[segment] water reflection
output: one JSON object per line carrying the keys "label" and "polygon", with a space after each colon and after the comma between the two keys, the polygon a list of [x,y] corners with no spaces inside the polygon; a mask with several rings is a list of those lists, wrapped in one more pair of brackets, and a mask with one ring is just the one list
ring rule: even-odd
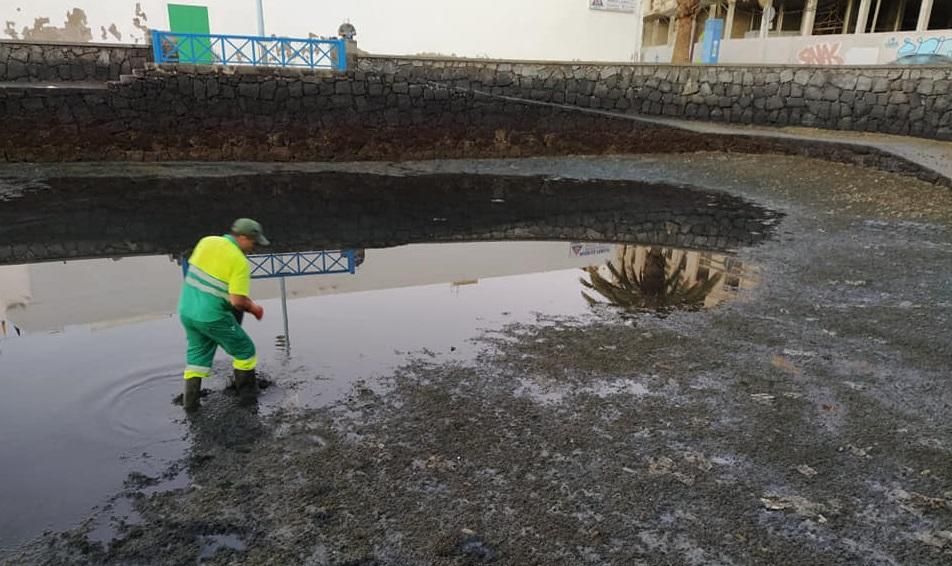
{"label": "water reflection", "polygon": [[[94,332],[174,316],[183,273],[177,256],[133,256],[7,266],[0,266],[0,281],[12,283],[0,285],[0,304],[10,325],[15,325],[26,334],[79,331],[84,328]],[[286,279],[288,299],[297,299],[441,284],[457,287],[467,284],[478,284],[488,278],[579,268],[608,259],[611,254],[612,244],[575,244],[564,242],[482,242],[450,244],[421,244],[380,249],[356,250],[356,275],[344,274],[296,277]],[[252,296],[266,300],[281,297],[279,279],[254,279],[252,285]]]}
{"label": "water reflection", "polygon": [[695,310],[714,306],[729,298],[731,291],[742,287],[751,287],[756,283],[739,260],[729,255],[654,246],[616,245],[612,258],[603,265],[584,267],[588,279],[580,278],[580,282],[588,291],[583,290],[582,295],[591,306],[605,302],[630,312],[649,310],[662,313],[672,310]]}
{"label": "water reflection", "polygon": [[21,332],[20,328],[7,317],[8,310],[24,306],[31,301],[29,273],[25,266],[0,266],[0,338],[12,336],[19,336]]}
{"label": "water reflection", "polygon": [[[287,298],[292,299],[447,283],[454,288],[478,284],[486,278],[578,268],[584,269],[582,297],[590,304],[607,303],[629,310],[706,309],[726,301],[738,288],[752,288],[757,282],[755,274],[733,255],[669,247],[622,244],[546,242],[485,242],[452,244],[422,244],[381,249],[357,250],[357,275],[339,274],[287,278]],[[70,327],[85,326],[94,331],[173,316],[181,281],[181,269],[175,259],[163,255],[32,264],[0,267],[0,319],[5,330],[0,337],[36,333],[64,332]],[[253,295],[264,300],[282,296],[278,279],[254,280]]]}
{"label": "water reflection", "polygon": [[[236,427],[255,427],[255,418],[237,419],[223,392],[226,365],[220,359],[209,387],[217,397],[205,405],[203,436],[181,421],[182,411],[170,402],[180,391],[184,338],[174,314],[182,278],[181,268],[167,256],[141,256],[0,267],[0,300],[9,329],[14,324],[24,332],[0,338],[0,373],[5,391],[0,398],[0,547],[31,537],[49,527],[60,528],[72,525],[119,488],[130,470],[156,476],[168,461],[183,456],[189,438],[192,446],[226,441]],[[708,307],[731,296],[730,289],[755,284],[731,255],[627,245],[560,242],[484,242],[480,243],[428,244],[365,250],[356,273],[287,278],[289,325],[296,346],[288,356],[280,314],[280,286],[277,280],[254,280],[251,295],[264,301],[268,315],[262,322],[246,321],[245,326],[259,347],[259,368],[275,384],[263,392],[258,410],[263,414],[286,407],[327,405],[349,396],[357,383],[374,388],[378,378],[406,362],[410,351],[463,362],[475,353],[472,338],[515,322],[534,322],[537,316],[591,316],[589,304],[579,296],[578,272],[584,268],[611,283],[616,272],[647,285],[658,276],[645,270],[663,257],[667,282],[676,273],[684,282],[677,293],[668,288],[655,303],[702,294]],[[703,293],[683,291],[708,281],[718,281]],[[649,297],[649,292],[631,284],[632,296]]]}
{"label": "water reflection", "polygon": [[[32,167],[4,178],[4,186],[23,189],[0,208],[0,264],[127,255],[181,254],[214,226],[227,227],[232,218],[246,216],[248,203],[255,202],[255,218],[267,228],[276,253],[340,248],[377,248],[421,242],[535,240],[632,242],[718,251],[756,244],[768,238],[780,214],[726,193],[696,190],[687,187],[627,181],[565,179],[537,176],[449,174],[397,175],[331,171],[315,172],[284,170],[262,175],[227,175],[219,168],[204,168],[180,164],[167,168],[150,164],[141,168],[125,164],[120,172],[107,165],[87,165],[44,171]],[[267,187],[267,198],[262,198],[262,187]]]}
{"label": "water reflection", "polygon": [[[181,422],[182,410],[170,402],[180,392],[184,339],[174,314],[182,278],[181,268],[166,255],[47,263],[0,267],[4,282],[0,294],[8,322],[22,328],[23,335],[0,338],[0,375],[4,390],[0,403],[0,548],[39,534],[44,528],[64,528],[78,521],[118,490],[131,470],[155,477],[170,459],[180,458],[189,444],[206,442]],[[269,315],[261,322],[250,320],[244,324],[258,346],[261,373],[275,383],[260,396],[262,414],[284,407],[327,405],[348,396],[358,381],[374,387],[375,380],[407,361],[408,353],[425,351],[449,359],[466,359],[475,347],[467,342],[483,330],[535,319],[535,313],[581,315],[588,309],[575,290],[577,269],[609,258],[610,245],[593,255],[574,254],[568,242],[494,242],[490,243],[430,244],[366,250],[356,274],[287,278],[290,332],[296,343],[289,357],[284,348],[268,346],[284,333],[277,299],[281,291],[277,280],[254,280],[251,295],[262,300]],[[222,418],[225,363],[220,359],[208,386],[218,397],[207,402],[204,421],[227,429],[232,417]]]}

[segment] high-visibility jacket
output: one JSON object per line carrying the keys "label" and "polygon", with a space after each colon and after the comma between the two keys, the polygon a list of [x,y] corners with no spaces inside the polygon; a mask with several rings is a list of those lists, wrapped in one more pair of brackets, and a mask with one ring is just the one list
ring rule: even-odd
{"label": "high-visibility jacket", "polygon": [[180,316],[201,322],[210,322],[226,317],[233,317],[229,295],[248,296],[250,291],[250,264],[232,235],[205,237],[198,243],[189,259],[188,271],[183,284],[178,309]]}

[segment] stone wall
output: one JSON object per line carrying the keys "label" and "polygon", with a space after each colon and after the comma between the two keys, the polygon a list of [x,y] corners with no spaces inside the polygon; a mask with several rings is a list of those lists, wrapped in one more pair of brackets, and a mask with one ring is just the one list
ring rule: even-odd
{"label": "stone wall", "polygon": [[151,48],[142,46],[110,44],[77,44],[0,41],[0,82],[48,82],[75,81],[98,82],[119,80],[121,75],[131,73],[134,68],[143,68],[151,56]]}
{"label": "stone wall", "polygon": [[473,89],[495,95],[623,113],[774,126],[801,126],[910,135],[952,140],[952,68],[942,67],[746,66],[718,66],[624,65],[438,60],[399,58],[364,57],[358,61],[358,71],[393,76],[412,85],[428,81],[466,90]]}
{"label": "stone wall", "polygon": [[[819,92],[842,97],[869,87],[871,97],[885,96],[883,118],[865,122],[887,131],[889,125],[938,123],[934,134],[946,132],[951,113],[939,111],[948,101],[943,80],[928,81],[917,71],[868,69],[871,77],[832,75],[825,69],[801,69],[806,78],[790,70],[777,71],[777,82],[766,83],[772,71],[713,68],[574,65],[409,60],[365,57],[347,74],[279,69],[193,67],[185,66],[150,68],[109,84],[107,89],[62,89],[0,88],[0,116],[5,126],[0,141],[0,161],[153,160],[337,161],[502,157],[541,155],[710,151],[794,154],[880,167],[948,183],[935,173],[886,153],[856,146],[739,135],[708,135],[640,120],[635,114],[645,108],[652,114],[705,116],[710,119],[801,124],[816,122],[811,116],[842,114],[845,103],[811,99]],[[779,93],[795,89],[810,99],[801,107]],[[899,97],[923,107],[905,112]],[[915,91],[876,94],[884,86]],[[822,88],[809,83],[826,76],[831,82]],[[905,72],[920,74],[917,79],[901,79]],[[774,109],[778,100],[790,108]]]}
{"label": "stone wall", "polygon": [[[395,111],[407,110],[411,86],[415,92],[432,91],[437,84],[464,93],[475,91],[486,94],[633,115],[660,116],[749,124],[810,127],[913,135],[952,140],[952,69],[920,67],[697,66],[497,61],[360,56],[348,77],[359,92],[314,91],[307,94],[330,98],[345,95],[386,96]],[[148,46],[40,44],[0,41],[0,81],[114,81],[145,65],[150,53]],[[359,90],[372,76],[382,88],[380,95]],[[274,79],[279,82],[285,74],[276,71]]]}

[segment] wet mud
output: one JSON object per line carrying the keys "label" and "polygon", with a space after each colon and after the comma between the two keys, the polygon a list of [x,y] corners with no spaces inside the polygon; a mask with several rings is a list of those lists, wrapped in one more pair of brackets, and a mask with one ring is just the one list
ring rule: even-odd
{"label": "wet mud", "polygon": [[[130,501],[137,520],[118,524],[109,541],[89,540],[90,525],[44,536],[4,556],[8,564],[399,564],[947,564],[952,558],[952,431],[949,424],[952,302],[952,197],[946,189],[856,168],[788,158],[703,155],[676,158],[560,160],[559,169],[574,176],[688,183],[701,189],[723,191],[786,215],[768,241],[738,251],[739,259],[757,265],[761,283],[739,299],[706,311],[635,312],[597,303],[583,316],[544,316],[480,335],[472,358],[460,360],[422,348],[393,373],[370,384],[356,384],[347,398],[330,406],[260,414],[219,390],[208,394],[201,413],[188,423],[191,445],[187,457],[170,468],[169,477],[188,477],[187,486],[149,492],[147,486],[163,477],[133,477],[121,497]],[[514,163],[442,163],[441,169],[502,169]],[[550,161],[516,162],[522,175],[554,166]]]}

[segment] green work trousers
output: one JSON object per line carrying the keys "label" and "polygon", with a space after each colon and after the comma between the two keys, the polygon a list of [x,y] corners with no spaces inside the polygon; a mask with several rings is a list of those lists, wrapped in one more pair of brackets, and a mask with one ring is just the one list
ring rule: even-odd
{"label": "green work trousers", "polygon": [[216,349],[220,346],[234,359],[234,368],[241,370],[253,370],[256,366],[256,352],[254,344],[233,315],[229,314],[223,318],[210,322],[196,321],[184,316],[179,317],[185,330],[188,343],[184,379],[209,377]]}

